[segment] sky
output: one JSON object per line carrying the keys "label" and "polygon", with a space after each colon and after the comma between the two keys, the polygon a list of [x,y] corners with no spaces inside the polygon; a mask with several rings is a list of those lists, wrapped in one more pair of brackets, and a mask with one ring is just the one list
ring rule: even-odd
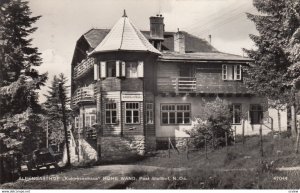
{"label": "sky", "polygon": [[[40,72],[48,72],[49,77],[46,85],[50,85],[51,81],[56,74],[63,73],[70,78],[71,66],[71,62],[76,42],[81,35],[93,28],[103,28],[110,29],[123,14],[125,8],[128,18],[141,30],[149,30],[149,17],[159,13],[163,15],[166,31],[172,31],[183,30],[204,39],[208,40],[208,34],[212,36],[212,44],[217,50],[228,53],[243,55],[242,48],[253,48],[255,44],[249,39],[249,34],[257,34],[254,24],[246,18],[246,12],[251,13],[257,13],[252,4],[252,0],[29,0],[29,4],[33,16],[41,15],[42,17],[34,24],[39,29],[32,35],[33,41],[33,46],[39,47],[38,48],[44,63],[38,68]],[[43,94],[47,93],[47,86],[40,93],[40,103],[45,100]]]}

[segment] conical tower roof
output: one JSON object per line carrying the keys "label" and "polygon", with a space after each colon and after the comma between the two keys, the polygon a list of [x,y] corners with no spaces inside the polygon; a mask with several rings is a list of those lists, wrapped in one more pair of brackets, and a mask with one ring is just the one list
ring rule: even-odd
{"label": "conical tower roof", "polygon": [[90,54],[113,51],[140,51],[151,52],[157,54],[161,54],[157,49],[152,46],[152,45],[146,38],[133,24],[128,18],[124,9],[124,15],[120,18],[100,44],[93,50]]}

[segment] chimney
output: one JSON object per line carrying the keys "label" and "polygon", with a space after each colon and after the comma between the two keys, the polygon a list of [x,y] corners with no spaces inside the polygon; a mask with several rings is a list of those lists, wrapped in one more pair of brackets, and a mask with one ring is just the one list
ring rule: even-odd
{"label": "chimney", "polygon": [[161,17],[163,16],[158,14],[155,16],[150,17],[150,38],[153,40],[163,40],[164,38],[164,17]]}
{"label": "chimney", "polygon": [[212,37],[211,34],[208,35],[209,42],[211,45],[212,41]]}
{"label": "chimney", "polygon": [[159,50],[161,50],[161,43],[164,39],[164,17],[160,14],[158,14],[155,16],[150,17],[150,41],[154,46],[156,48]]}
{"label": "chimney", "polygon": [[174,51],[177,52],[181,53],[185,53],[185,38],[183,32],[179,31],[179,30],[178,28],[178,33],[177,31],[174,35]]}

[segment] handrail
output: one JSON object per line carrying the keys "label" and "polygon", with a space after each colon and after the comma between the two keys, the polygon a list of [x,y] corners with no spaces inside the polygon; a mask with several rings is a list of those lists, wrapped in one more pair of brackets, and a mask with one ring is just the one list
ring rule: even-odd
{"label": "handrail", "polygon": [[164,92],[187,93],[241,93],[248,93],[246,87],[240,82],[234,82],[236,81],[228,82],[219,82],[217,81],[213,82],[209,82],[201,79],[201,77],[181,77],[171,76],[169,77],[158,77],[157,82],[158,90],[160,90]]}
{"label": "handrail", "polygon": [[72,98],[73,105],[75,105],[80,102],[87,101],[93,101],[95,100],[94,95],[94,86],[92,83],[91,85],[87,87],[83,87],[76,89]]}
{"label": "handrail", "polygon": [[74,67],[74,77],[77,78],[81,76],[87,72],[89,70],[93,68],[94,62],[94,58],[89,58],[82,60],[78,65]]}

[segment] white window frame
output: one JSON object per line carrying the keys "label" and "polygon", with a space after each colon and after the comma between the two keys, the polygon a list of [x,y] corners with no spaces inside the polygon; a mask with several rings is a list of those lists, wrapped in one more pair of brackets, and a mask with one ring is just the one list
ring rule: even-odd
{"label": "white window frame", "polygon": [[154,104],[152,103],[146,103],[146,124],[154,124]]}
{"label": "white window frame", "polygon": [[[96,114],[85,114],[85,127],[92,127],[95,123],[96,125],[97,120],[96,119]],[[92,120],[92,116],[94,119],[94,123]]]}
{"label": "white window frame", "polygon": [[[176,104],[171,104],[163,103],[165,104],[161,104],[161,125],[190,125],[191,123],[191,104],[186,103]],[[170,113],[174,113],[175,115],[175,123],[170,123]],[[168,123],[163,123],[163,113],[167,113],[168,117]],[[184,122],[180,123],[178,121],[178,113],[182,113],[182,121]],[[185,113],[189,113],[188,122],[185,122],[185,119],[188,117],[185,117]],[[185,106],[189,108],[183,109],[179,109],[177,108],[182,106]],[[168,108],[170,107],[175,107],[172,109]],[[164,109],[164,107],[167,107],[167,109]]]}
{"label": "white window frame", "polygon": [[[126,78],[138,78],[138,62],[136,61],[130,61],[126,62]],[[133,63],[134,64],[136,68],[135,67],[135,72],[132,71],[133,67]]]}
{"label": "white window frame", "polygon": [[[109,103],[106,103],[105,106],[105,124],[109,124],[110,125],[114,124],[118,124],[117,115],[118,117],[117,112],[117,103],[113,102]],[[113,122],[113,112],[115,112],[116,113],[115,122]],[[109,116],[110,116],[109,118],[110,120],[111,121],[107,122],[107,112],[109,112]],[[111,108],[110,104],[111,105],[115,105],[115,108]]]}
{"label": "white window frame", "polygon": [[242,65],[238,64],[239,65],[231,64],[223,64],[222,67],[222,80],[242,80]]}
{"label": "white window frame", "polygon": [[[124,103],[125,107],[125,124],[140,124],[141,119],[140,114],[140,103],[138,102],[126,102]],[[134,111],[137,111],[138,113],[138,122],[134,123]],[[127,122],[127,112],[131,111],[129,112],[131,112],[131,122]],[[137,104],[137,108],[129,108],[128,109],[127,104]]]}

